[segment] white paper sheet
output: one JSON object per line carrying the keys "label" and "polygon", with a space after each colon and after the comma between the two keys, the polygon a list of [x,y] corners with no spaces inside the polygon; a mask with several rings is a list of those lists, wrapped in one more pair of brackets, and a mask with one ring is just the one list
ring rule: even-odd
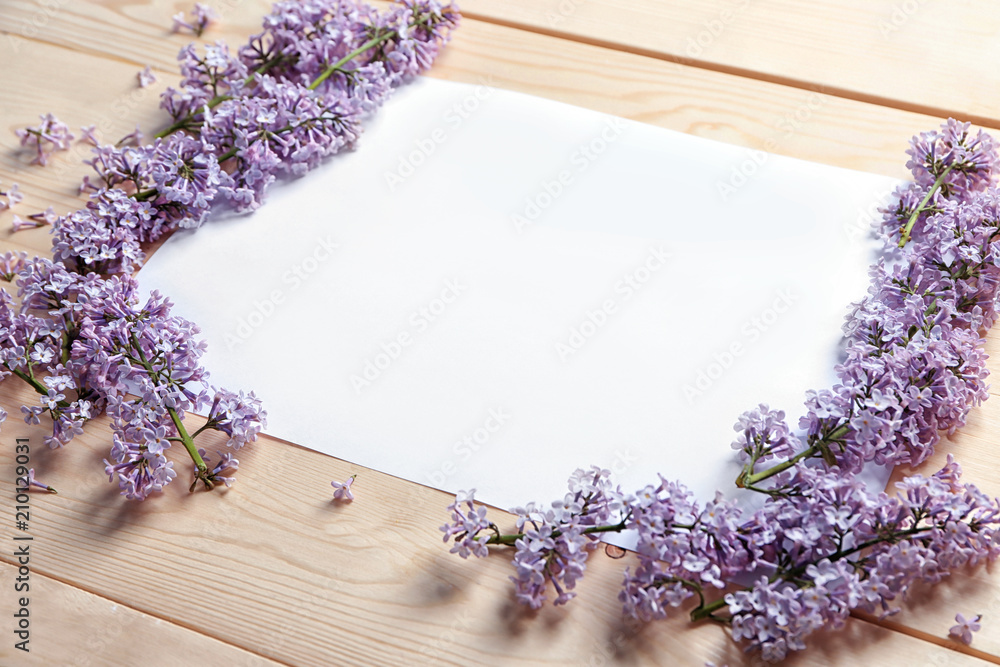
{"label": "white paper sheet", "polygon": [[195,233],[178,233],[141,269],[140,284],[171,296],[177,313],[198,322],[210,347],[204,359],[216,385],[257,391],[268,409],[268,433],[385,472],[450,491],[477,487],[480,500],[503,507],[560,498],[571,470],[592,465],[610,468],[627,491],[656,481],[656,473],[682,480],[705,500],[718,489],[732,494],[739,467],[731,447],[737,416],[761,402],[783,409],[797,422],[806,390],[832,386],[847,306],[864,295],[876,246],[865,235],[872,211],[896,184],[892,179],[756,152],[511,92],[425,79],[404,88],[369,122],[359,148],[296,180],[273,186],[265,206],[252,216],[218,216]]}

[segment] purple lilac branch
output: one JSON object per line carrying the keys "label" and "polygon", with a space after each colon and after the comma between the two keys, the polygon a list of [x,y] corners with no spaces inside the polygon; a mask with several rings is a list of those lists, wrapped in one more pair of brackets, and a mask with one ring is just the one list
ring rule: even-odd
{"label": "purple lilac branch", "polygon": [[[932,477],[912,476],[897,484],[897,494],[870,492],[856,475],[868,464],[916,466],[932,454],[941,436],[962,426],[969,409],[986,398],[984,332],[996,321],[1000,276],[1000,191],[993,183],[999,160],[995,142],[983,132],[971,136],[968,125],[949,120],[941,129],[915,136],[908,151],[914,182],[899,188],[879,230],[888,256],[872,267],[869,295],[854,306],[845,328],[848,353],[836,370],[840,383],[829,390],[807,391],[806,410],[795,433],[782,412],[762,405],[738,418],[735,448],[745,463],[735,485],[764,494],[764,506],[749,514],[721,494],[701,505],[682,484],[662,479],[631,496],[612,489],[607,470],[577,471],[571,479],[569,495],[544,513],[534,506],[518,511],[517,532],[505,536],[469,494],[460,494],[449,508],[452,521],[441,528],[459,556],[488,556],[491,547],[513,547],[517,598],[535,609],[545,602],[550,581],[557,594],[556,605],[567,602],[599,533],[635,530],[638,566],[627,568],[620,597],[625,614],[643,621],[665,618],[671,610],[695,599],[691,620],[711,620],[728,626],[732,635],[772,663],[805,646],[805,638],[820,627],[839,628],[854,608],[889,615],[916,582],[936,583],[956,569],[1000,556],[1000,503],[960,480],[960,467],[952,460]],[[600,498],[598,515],[581,499]],[[749,575],[757,580],[751,585],[736,585]],[[969,639],[960,619],[956,632]]]}
{"label": "purple lilac branch", "polygon": [[[112,419],[114,442],[105,470],[127,498],[142,499],[166,486],[177,474],[163,454],[174,443],[182,443],[194,463],[195,485],[231,484],[238,462],[226,453],[212,469],[194,440],[209,429],[229,435],[228,445],[236,449],[256,439],[266,419],[257,397],[211,387],[199,360],[205,346],[195,341],[196,326],[170,314],[171,303],[156,293],[144,306],[139,303],[131,274],[144,260],[143,246],[178,228],[197,228],[220,200],[241,211],[254,210],[279,172],[303,175],[328,157],[354,145],[365,117],[377,109],[394,88],[430,66],[460,18],[455,7],[430,0],[402,0],[383,13],[361,3],[321,0],[310,3],[276,3],[261,32],[233,57],[223,43],[206,46],[203,57],[190,45],[179,52],[182,86],[165,90],[160,103],[175,121],[145,146],[138,130],[115,146],[96,146],[90,163],[97,179],[85,178],[81,191],[91,193],[87,206],[66,216],[44,215],[44,222],[53,225],[53,262],[9,254],[0,259],[4,277],[17,280],[21,304],[16,306],[5,290],[0,298],[0,378],[14,373],[39,393],[39,405],[22,407],[27,422],[37,424],[46,413],[52,420],[51,446],[67,444],[90,418],[105,411]],[[33,147],[41,164],[53,150],[65,149],[73,135],[53,116],[42,116],[43,125],[18,132],[23,145]],[[207,7],[197,6],[191,23],[178,16],[174,25],[200,34],[212,17]],[[208,421],[191,434],[184,424],[185,413],[208,408]]]}

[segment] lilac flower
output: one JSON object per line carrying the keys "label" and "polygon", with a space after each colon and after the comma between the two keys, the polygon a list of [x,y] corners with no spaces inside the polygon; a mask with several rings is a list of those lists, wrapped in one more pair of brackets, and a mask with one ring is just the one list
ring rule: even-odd
{"label": "lilac flower", "polygon": [[145,449],[142,444],[125,442],[115,433],[115,443],[110,452],[114,462],[104,461],[106,465],[106,472],[112,482],[117,475],[122,495],[129,500],[144,500],[153,493],[158,492],[176,476],[172,462],[167,461],[162,454],[155,454]]}
{"label": "lilac flower", "polygon": [[36,127],[29,127],[16,130],[16,134],[19,138],[22,146],[36,149],[32,164],[46,165],[49,155],[55,151],[68,150],[74,137],[67,125],[58,120],[52,113],[40,116],[42,123]]}
{"label": "lilac flower", "polygon": [[924,132],[913,139],[907,153],[911,157],[906,166],[912,171],[917,186],[929,187],[939,178],[943,178],[942,195],[946,197],[981,190],[989,184],[991,174],[998,167],[996,142],[987,134],[980,129],[974,137],[970,135],[970,123],[962,123],[949,118],[938,131]]}
{"label": "lilac flower", "polygon": [[[114,237],[123,250],[116,257],[142,259],[136,244],[155,241],[168,231],[174,228],[174,222],[146,201],[139,201],[117,188],[110,189],[100,188],[93,193],[85,209],[72,214],[55,226],[53,246],[55,254],[65,263],[73,258],[83,258],[91,254],[85,250],[97,244],[95,237]],[[99,234],[93,229],[65,230],[67,236],[80,236],[75,242],[64,244],[62,226],[72,221],[76,215],[83,216],[82,220],[88,228],[92,217],[94,224],[103,228]],[[127,263],[122,262],[117,272],[126,273],[130,271]],[[69,261],[78,269],[84,268],[81,263]],[[133,247],[135,252],[125,253],[125,247]],[[87,234],[95,236],[90,242],[86,239]]]}
{"label": "lilac flower", "polygon": [[962,643],[967,645],[971,644],[973,638],[972,633],[980,631],[980,626],[981,614],[967,619],[960,613],[955,615],[956,624],[949,629],[949,636]]}
{"label": "lilac flower", "polygon": [[90,166],[107,189],[120,189],[128,196],[150,186],[149,156],[151,151],[144,147],[125,146],[118,148],[108,145],[95,147],[92,151],[94,157],[83,161]]}
{"label": "lilac flower", "polygon": [[661,477],[658,487],[650,486],[636,494],[631,506],[631,516],[628,527],[638,532],[637,553],[640,566],[634,571],[626,569],[623,589],[619,596],[626,614],[646,621],[665,618],[670,607],[677,607],[693,596],[702,592],[706,586],[719,589],[725,586],[723,580],[752,565],[755,556],[736,537],[742,511],[734,503],[725,501],[720,495],[703,508],[696,502],[692,493],[683,485],[665,480]]}
{"label": "lilac flower", "polygon": [[348,502],[352,501],[354,497],[351,487],[357,475],[353,475],[343,482],[332,481],[331,484],[334,488],[334,499],[339,501]]}
{"label": "lilac flower", "polygon": [[[55,489],[47,485],[36,480],[34,474],[34,469],[30,468],[26,476],[18,478],[19,483],[22,479],[24,484],[19,484],[19,488],[28,490],[35,488],[54,494],[58,493]],[[7,415],[4,412],[4,417]]]}
{"label": "lilac flower", "polygon": [[172,32],[180,32],[184,29],[188,30],[196,36],[201,36],[208,26],[217,20],[218,16],[214,10],[210,7],[201,3],[195,3],[190,21],[185,20],[185,14],[181,12],[173,16]]}
{"label": "lilac flower", "polygon": [[53,255],[69,268],[81,273],[92,271],[103,274],[114,273],[130,273],[144,258],[137,236],[129,231],[136,223],[128,219],[128,213],[112,206],[105,200],[92,200],[87,207],[58,220],[53,229]]}
{"label": "lilac flower", "polygon": [[58,217],[53,208],[50,205],[45,211],[28,215],[28,218],[36,221],[42,224],[48,225],[52,225],[57,221]]}
{"label": "lilac flower", "polygon": [[[381,105],[395,85],[428,66],[458,21],[456,9],[436,2],[404,2],[382,13],[361,4],[319,0],[311,4],[281,3],[264,23],[264,31],[235,55],[222,43],[204,46],[203,56],[191,45],[179,53],[181,90],[167,89],[160,102],[176,121],[147,146],[139,126],[114,146],[98,144],[94,125],[82,128],[82,140],[93,144],[92,175],[85,177],[79,191],[91,196],[86,208],[60,217],[52,211],[12,220],[16,229],[52,224],[54,261],[3,256],[0,275],[17,279],[20,306],[5,292],[0,293],[0,378],[15,373],[38,392],[38,404],[21,406],[25,421],[35,424],[50,416],[53,433],[44,439],[54,448],[69,443],[92,417],[104,412],[110,417],[115,441],[106,469],[127,498],[142,499],[165,487],[176,475],[163,453],[174,442],[183,442],[195,463],[195,481],[231,483],[239,462],[228,453],[212,468],[193,446],[193,439],[206,430],[225,432],[233,449],[257,439],[267,417],[255,395],[212,388],[199,360],[204,348],[193,324],[170,314],[170,303],[157,293],[141,304],[131,274],[144,258],[140,243],[154,241],[175,228],[200,226],[220,193],[240,211],[256,208],[279,172],[301,175],[332,155],[355,145],[362,117]],[[49,114],[39,127],[18,131],[22,145],[35,148],[35,161],[43,164],[54,150],[65,150],[73,138],[66,126]],[[201,34],[215,14],[199,3],[190,20],[176,16],[175,27]],[[209,409],[208,422],[192,434],[183,422],[187,411]],[[15,185],[6,195],[5,208],[21,200]],[[140,85],[151,84],[151,67],[138,74]]]}
{"label": "lilac flower", "polygon": [[624,520],[620,515],[625,502],[619,490],[612,488],[609,478],[610,472],[595,467],[588,470],[577,470],[569,480],[570,492],[560,501],[553,502],[551,509],[543,509],[533,504],[514,510],[518,517],[516,526],[519,534],[514,539],[515,553],[513,561],[516,574],[511,578],[515,585],[515,593],[518,600],[534,609],[538,608],[546,601],[548,584],[551,583],[557,594],[553,604],[562,605],[575,597],[574,586],[585,573],[587,556],[597,545],[601,532],[607,530],[608,524],[619,523],[623,528]]}
{"label": "lilac flower", "polygon": [[752,462],[748,468],[752,470],[756,464],[777,458],[788,458],[800,449],[800,441],[789,431],[783,411],[774,411],[762,403],[757,409],[743,413],[734,428],[739,434],[737,440],[732,443],[732,448],[739,451],[741,460]]}
{"label": "lilac flower", "polygon": [[23,194],[19,191],[19,187],[17,183],[12,183],[10,187],[6,192],[0,191],[0,196],[5,196],[7,201],[0,200],[0,211],[13,208],[23,200]]}
{"label": "lilac flower", "polygon": [[156,189],[156,199],[152,204],[162,211],[167,211],[177,226],[191,228],[200,226],[206,217],[217,188],[221,181],[219,165],[214,155],[205,151],[201,142],[185,135],[175,134],[164,140],[156,140],[149,158],[150,178]]}
{"label": "lilac flower", "polygon": [[[222,483],[228,488],[235,482],[235,478],[231,476],[225,476],[222,474],[230,471],[234,473],[238,470],[239,464],[238,459],[234,458],[230,452],[216,452],[220,460],[214,466],[208,474],[208,478],[213,484]],[[206,464],[210,463],[210,458],[204,449],[199,449],[198,452]],[[199,472],[195,466],[195,475],[197,476]],[[196,485],[198,480],[196,479],[194,483]]]}
{"label": "lilac flower", "polygon": [[122,146],[133,146],[138,147],[143,145],[145,135],[142,131],[140,125],[137,124],[133,132],[126,135],[118,141],[117,145]]}
{"label": "lilac flower", "polygon": [[27,254],[24,250],[19,252],[9,251],[0,255],[0,279],[9,282],[13,280],[16,274],[20,272],[25,265],[27,258]]}
{"label": "lilac flower", "polygon": [[88,143],[97,148],[100,144],[96,134],[96,127],[95,123],[90,125],[81,127],[81,136],[79,141]]}
{"label": "lilac flower", "polygon": [[242,392],[236,393],[219,388],[214,396],[208,417],[209,426],[230,436],[227,445],[235,449],[239,449],[249,442],[253,442],[266,424],[266,412],[262,408],[261,402],[252,391],[248,396]]}
{"label": "lilac flower", "polygon": [[484,533],[489,530],[494,535],[499,535],[499,531],[493,523],[487,520],[487,509],[482,506],[476,507],[474,503],[475,488],[467,492],[462,491],[457,494],[454,502],[446,508],[451,512],[451,522],[439,528],[444,533],[443,540],[446,544],[450,540],[454,539],[454,544],[449,553],[457,554],[464,559],[472,555],[479,557],[486,557],[489,553],[487,546],[492,536]]}
{"label": "lilac flower", "polygon": [[28,229],[35,229],[44,226],[45,222],[44,219],[34,219],[30,218],[26,220],[15,214],[12,216],[12,230],[14,233]]}
{"label": "lilac flower", "polygon": [[157,79],[150,66],[146,65],[137,75],[138,83],[140,88],[145,88],[151,85],[157,81]]}

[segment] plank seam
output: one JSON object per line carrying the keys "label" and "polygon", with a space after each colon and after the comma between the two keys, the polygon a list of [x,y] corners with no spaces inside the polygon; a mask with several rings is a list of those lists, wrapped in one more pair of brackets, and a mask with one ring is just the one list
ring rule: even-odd
{"label": "plank seam", "polygon": [[[184,629],[235,649],[240,650],[276,664],[288,667],[295,667],[290,663],[286,663],[249,648],[220,638],[205,631],[177,621],[162,615],[143,610],[104,594],[43,571],[38,570],[33,568],[31,572],[32,576],[38,576],[68,586],[138,613]],[[0,555],[0,562],[16,568],[18,564],[12,562],[4,555]]]}
{"label": "plank seam", "polygon": [[829,86],[814,82],[693,58],[666,53],[613,41],[573,34],[517,21],[502,19],[474,13],[463,13],[463,19],[470,19],[502,27],[514,29],[578,43],[640,56],[693,68],[716,72],[807,91],[817,92],[848,100],[941,118],[955,117],[989,129],[1000,129],[1000,120],[976,114],[971,114],[929,105],[924,105],[861,92],[837,86]]}
{"label": "plank seam", "polygon": [[885,619],[880,619],[875,615],[855,610],[850,613],[853,618],[908,636],[918,640],[927,642],[931,644],[986,661],[992,664],[1000,665],[1000,657],[967,645],[895,622]]}

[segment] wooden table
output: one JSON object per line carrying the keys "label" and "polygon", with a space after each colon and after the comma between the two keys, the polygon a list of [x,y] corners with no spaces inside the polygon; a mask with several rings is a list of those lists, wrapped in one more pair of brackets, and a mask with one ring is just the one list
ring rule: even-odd
{"label": "wooden table", "polygon": [[[13,378],[0,385],[0,401],[13,416],[2,426],[0,588],[0,662],[4,665],[177,665],[490,664],[653,665],[754,664],[717,626],[691,626],[681,617],[642,628],[623,623],[616,597],[624,561],[596,552],[577,601],[567,607],[528,614],[512,602],[505,555],[466,563],[448,554],[435,529],[444,521],[448,495],[348,463],[270,438],[242,453],[238,483],[229,491],[188,495],[184,482],[146,503],[125,502],[102,472],[110,440],[106,419],[98,419],[64,451],[45,450],[41,430],[18,421],[18,406],[35,398]],[[950,115],[999,129],[1000,6],[984,2],[794,0],[465,0],[466,20],[430,76],[497,85],[715,139],[835,165],[904,178],[906,140]],[[87,147],[77,145],[46,168],[30,167],[11,132],[51,110],[74,128],[95,122],[105,138],[119,138],[139,124],[152,132],[166,124],[156,94],[177,79],[174,56],[186,37],[168,34],[171,15],[190,5],[166,0],[6,0],[0,7],[0,182],[18,182],[27,194],[21,214],[53,207],[60,213],[82,206],[76,192]],[[903,613],[888,620],[853,617],[843,632],[816,638],[810,650],[788,661],[796,665],[974,665],[1000,662],[1000,574],[983,567],[913,597]],[[13,650],[14,567],[13,439],[29,438],[32,465],[60,494],[31,496],[31,654]],[[973,410],[967,428],[944,443],[924,472],[938,469],[947,451],[956,454],[970,479],[992,495],[1000,495],[1000,469],[995,452],[1000,399]],[[204,37],[240,44],[269,9],[264,0],[212,0],[225,19]],[[0,214],[2,248],[48,254],[47,230],[9,234],[10,212]],[[956,612],[984,614],[983,628],[970,649],[945,638]],[[358,473],[357,501],[348,506],[332,505],[329,480]],[[161,81],[149,89],[136,88],[136,71],[151,64]],[[1000,349],[993,333],[987,351]],[[176,451],[178,468],[190,467]]]}

